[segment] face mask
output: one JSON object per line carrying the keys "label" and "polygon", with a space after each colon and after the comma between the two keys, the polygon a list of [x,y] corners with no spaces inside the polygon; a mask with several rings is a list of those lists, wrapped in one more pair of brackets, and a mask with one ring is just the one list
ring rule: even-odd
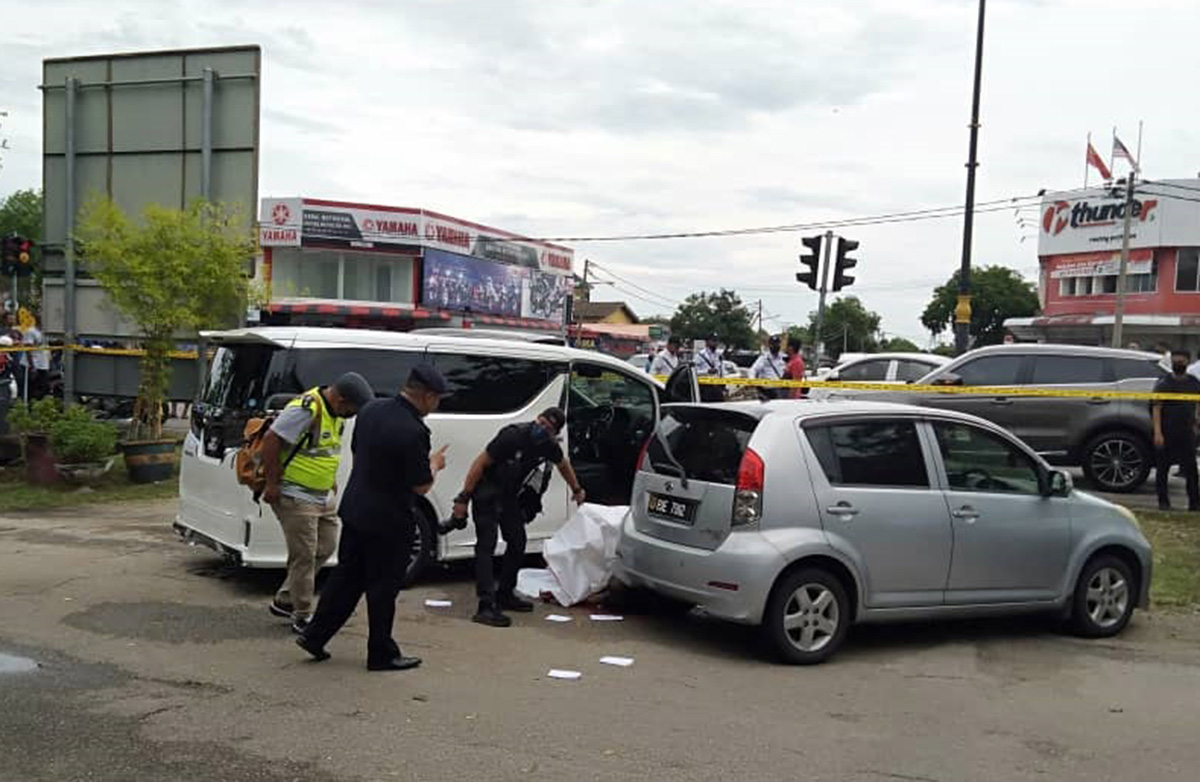
{"label": "face mask", "polygon": [[1173,362],[1173,369],[1176,374],[1182,374],[1186,372],[1187,368],[1187,364],[1184,362]]}
{"label": "face mask", "polygon": [[550,440],[550,435],[543,426],[534,422],[532,430],[532,436],[535,442],[541,443]]}

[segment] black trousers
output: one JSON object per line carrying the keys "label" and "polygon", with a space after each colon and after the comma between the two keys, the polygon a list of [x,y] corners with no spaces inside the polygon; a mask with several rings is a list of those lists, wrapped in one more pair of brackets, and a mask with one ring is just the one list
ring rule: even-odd
{"label": "black trousers", "polygon": [[325,586],[312,621],[305,634],[315,645],[323,646],[337,633],[353,613],[361,598],[366,595],[369,630],[367,662],[385,662],[399,656],[400,650],[392,636],[397,594],[402,586],[409,559],[414,532],[414,521],[408,520],[395,530],[384,533],[363,531],[343,524],[338,551],[338,564]]}
{"label": "black trousers", "polygon": [[1173,464],[1179,464],[1184,475],[1186,483],[1189,509],[1200,509],[1200,477],[1198,473],[1196,457],[1196,437],[1190,433],[1165,437],[1164,447],[1156,449],[1156,487],[1159,505],[1169,505],[1168,479],[1170,468]]}
{"label": "black trousers", "polygon": [[496,498],[473,503],[473,515],[477,538],[475,548],[477,594],[481,604],[495,605],[497,587],[494,571],[494,560],[498,532],[503,536],[506,546],[501,565],[499,588],[500,594],[511,594],[515,588],[519,569],[525,555],[527,537],[524,523],[514,498]]}

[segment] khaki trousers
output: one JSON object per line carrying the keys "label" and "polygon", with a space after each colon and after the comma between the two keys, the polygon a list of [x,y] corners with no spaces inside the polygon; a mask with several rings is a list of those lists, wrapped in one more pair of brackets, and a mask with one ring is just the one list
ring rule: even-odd
{"label": "khaki trousers", "polygon": [[334,506],[330,501],[323,505],[283,496],[272,507],[282,527],[287,547],[287,575],[276,595],[276,601],[284,605],[291,604],[294,618],[308,620],[314,612],[315,576],[337,547],[339,525]]}

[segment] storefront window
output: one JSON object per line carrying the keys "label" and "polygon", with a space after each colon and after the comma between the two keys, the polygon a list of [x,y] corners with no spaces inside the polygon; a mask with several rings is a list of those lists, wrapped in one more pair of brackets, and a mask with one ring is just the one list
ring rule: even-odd
{"label": "storefront window", "polygon": [[1200,248],[1186,248],[1178,250],[1177,255],[1175,290],[1182,292],[1191,292],[1200,291]]}
{"label": "storefront window", "polygon": [[414,299],[412,287],[412,259],[408,257],[366,252],[286,248],[276,248],[272,255],[272,295],[277,298],[320,298],[324,299],[392,303],[411,303]]}
{"label": "storefront window", "polygon": [[[1118,275],[1101,275],[1092,277],[1061,278],[1059,282],[1059,296],[1066,297],[1096,295],[1111,295],[1116,294]],[[1133,293],[1154,293],[1157,288],[1157,275],[1155,273],[1126,275],[1126,291]]]}

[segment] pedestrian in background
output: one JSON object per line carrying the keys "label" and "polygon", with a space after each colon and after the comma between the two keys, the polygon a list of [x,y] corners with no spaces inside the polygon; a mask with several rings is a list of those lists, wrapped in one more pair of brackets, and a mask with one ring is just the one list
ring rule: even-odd
{"label": "pedestrian in background", "polygon": [[[787,361],[781,353],[781,336],[774,335],[769,338],[768,349],[757,358],[751,368],[750,375],[754,379],[777,380],[783,379],[787,366]],[[759,393],[764,398],[772,399],[779,397],[778,389],[759,387]]]}
{"label": "pedestrian in background", "polygon": [[338,525],[333,496],[336,492],[336,478],[341,458],[341,439],[345,421],[374,398],[373,390],[361,375],[351,372],[342,375],[331,385],[311,388],[287,404],[263,439],[263,460],[265,484],[262,499],[270,505],[283,530],[287,551],[287,576],[268,607],[271,614],[291,620],[294,632],[303,632],[313,614],[315,577],[336,548]]}
{"label": "pedestrian in background", "polygon": [[[714,333],[707,338],[705,348],[697,352],[694,358],[697,377],[704,377],[723,378],[725,374],[721,353],[718,351],[719,337]],[[719,402],[724,400],[724,386],[715,384],[701,384],[699,388],[701,402]]]}
{"label": "pedestrian in background", "polygon": [[670,376],[678,366],[680,360],[678,355],[681,342],[680,336],[671,335],[668,340],[666,346],[657,353],[651,364],[649,373],[655,375]]}
{"label": "pedestrian in background", "polygon": [[[785,379],[801,381],[805,380],[806,367],[802,352],[803,346],[801,340],[795,337],[789,337],[787,347],[787,360],[785,370]],[[807,395],[807,388],[790,388],[787,398],[798,399]]]}
{"label": "pedestrian in background", "polygon": [[[531,612],[534,605],[514,594],[518,572],[525,555],[527,539],[525,527],[541,510],[540,499],[548,483],[549,473],[542,480],[540,474],[546,464],[553,464],[570,487],[575,504],[583,504],[586,494],[557,440],[567,420],[561,409],[553,407],[543,411],[532,423],[504,426],[475,459],[454,502],[453,520],[465,519],[469,505],[473,510],[476,533],[475,557],[478,610],[472,621],[494,627],[509,627],[512,621],[503,611]],[[498,585],[493,572],[498,530],[506,543]],[[439,531],[445,533],[459,525],[444,525]]]}
{"label": "pedestrian in background", "polygon": [[[50,354],[49,350],[33,350],[24,353],[27,376],[29,399],[40,399],[47,395],[49,388]],[[44,345],[44,337],[38,326],[36,315],[32,322],[24,331],[22,337],[22,346],[27,347],[40,347]]]}
{"label": "pedestrian in background", "polygon": [[339,562],[329,580],[312,621],[295,642],[318,662],[330,658],[325,646],[352,615],[361,597],[366,596],[368,625],[367,668],[371,671],[407,670],[421,665],[420,657],[404,656],[392,636],[397,594],[403,583],[415,534],[418,498],[431,490],[437,473],[444,469],[446,445],[431,454],[430,432],[422,419],[437,409],[448,390],[447,382],[434,367],[421,363],[411,371],[402,391],[395,398],[376,400],[360,409],[351,444],[354,465],[338,511],[343,524],[338,552]]}
{"label": "pedestrian in background", "polygon": [[[1170,510],[1168,483],[1169,469],[1172,464],[1179,464],[1186,482],[1189,511],[1200,511],[1200,487],[1196,459],[1197,427],[1198,421],[1196,401],[1169,400],[1161,401],[1154,400],[1151,405],[1154,443],[1156,450],[1156,485],[1159,510]],[[1188,373],[1190,354],[1183,350],[1173,350],[1171,356],[1172,374],[1160,378],[1153,389],[1155,393],[1190,394],[1200,395],[1200,380]]]}

